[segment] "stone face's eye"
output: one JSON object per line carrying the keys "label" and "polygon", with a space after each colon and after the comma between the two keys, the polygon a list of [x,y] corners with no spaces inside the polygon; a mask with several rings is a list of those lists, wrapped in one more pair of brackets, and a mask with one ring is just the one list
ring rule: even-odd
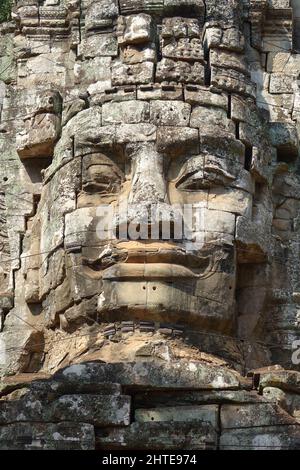
{"label": "stone face's eye", "polygon": [[223,159],[207,155],[201,155],[191,159],[185,163],[176,182],[176,188],[188,191],[195,191],[203,189],[207,189],[216,186],[226,186],[232,181],[236,179],[238,168],[238,166],[228,162],[223,157]]}
{"label": "stone face's eye", "polygon": [[196,191],[201,189],[205,189],[209,187],[208,181],[204,181],[204,171],[202,170],[198,170],[200,171],[195,170],[195,172],[189,172],[182,174],[182,175],[176,183],[176,188],[187,191]]}
{"label": "stone face's eye", "polygon": [[116,164],[108,157],[102,154],[86,155],[83,161],[83,189],[89,193],[111,194],[119,191],[123,178],[122,172]]}
{"label": "stone face's eye", "polygon": [[176,188],[189,191],[194,191],[211,188],[211,187],[223,185],[224,186],[228,184],[229,180],[220,173],[219,174],[213,169],[201,171],[201,170],[194,173],[184,175],[181,180],[176,183]]}

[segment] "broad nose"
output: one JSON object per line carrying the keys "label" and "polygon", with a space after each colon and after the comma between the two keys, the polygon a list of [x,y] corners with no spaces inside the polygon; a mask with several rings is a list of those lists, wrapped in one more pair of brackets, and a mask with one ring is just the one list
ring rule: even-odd
{"label": "broad nose", "polygon": [[132,179],[131,188],[126,206],[124,211],[118,214],[117,231],[120,238],[127,233],[127,238],[134,239],[140,238],[145,239],[169,239],[174,238],[174,229],[178,215],[177,213],[169,203],[167,192],[167,185],[165,177],[163,155],[160,154],[152,144],[140,146],[131,154],[132,168]]}
{"label": "broad nose", "polygon": [[148,205],[158,203],[167,202],[167,196],[163,157],[152,145],[144,145],[133,152],[131,156],[132,166],[132,182],[131,189],[128,200],[129,204],[135,204]]}
{"label": "broad nose", "polygon": [[160,203],[156,204],[151,204],[151,208],[141,205],[133,208],[130,204],[127,208],[127,212],[122,212],[117,215],[115,229],[116,238],[122,240],[172,240],[170,239],[182,240],[183,226],[182,217],[180,211],[174,209],[169,205],[165,203]]}

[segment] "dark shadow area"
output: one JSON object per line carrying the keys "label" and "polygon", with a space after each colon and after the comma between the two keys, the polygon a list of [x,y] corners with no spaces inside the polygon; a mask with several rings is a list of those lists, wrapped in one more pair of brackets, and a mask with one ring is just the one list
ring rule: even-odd
{"label": "dark shadow area", "polygon": [[42,182],[42,170],[44,170],[51,164],[52,158],[50,157],[46,157],[48,158],[30,158],[23,160],[22,161],[22,162],[27,173],[32,183],[38,183]]}

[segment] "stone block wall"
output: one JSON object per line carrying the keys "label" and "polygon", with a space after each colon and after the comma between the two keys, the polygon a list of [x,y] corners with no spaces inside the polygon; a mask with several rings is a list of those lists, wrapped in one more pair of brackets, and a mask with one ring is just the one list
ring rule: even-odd
{"label": "stone block wall", "polygon": [[[165,365],[146,362],[105,364],[95,362],[74,365],[60,371],[49,379],[26,375],[5,379],[2,385],[0,404],[0,432],[2,449],[109,450],[285,450],[299,450],[300,440],[299,413],[295,411],[300,401],[299,373],[285,371],[278,367],[257,371],[246,379],[225,368],[194,362],[181,362]],[[117,377],[119,384],[110,382]]]}

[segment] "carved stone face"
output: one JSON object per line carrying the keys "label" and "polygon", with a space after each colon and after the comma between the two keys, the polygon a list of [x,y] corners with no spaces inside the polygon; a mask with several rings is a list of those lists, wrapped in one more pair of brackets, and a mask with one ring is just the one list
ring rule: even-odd
{"label": "carved stone face", "polygon": [[[91,316],[101,322],[133,320],[178,324],[198,329],[219,330],[230,334],[237,328],[236,309],[238,274],[241,265],[265,262],[267,255],[272,214],[268,184],[272,148],[264,128],[264,122],[254,101],[255,87],[249,78],[244,49],[246,44],[237,1],[226,9],[228,17],[222,19],[215,6],[208,6],[204,23],[204,3],[200,0],[181,2],[152,2],[154,6],[140,7],[141,2],[121,2],[121,12],[114,1],[84,2],[85,33],[78,48],[79,58],[75,64],[73,89],[64,100],[61,117],[58,91],[43,93],[17,138],[20,158],[46,157],[54,153],[52,164],[45,171],[41,200],[28,239],[29,251],[33,252],[33,235],[38,238],[40,256],[30,260],[25,270],[26,298],[29,303],[42,302],[48,326],[57,325],[59,316],[63,324],[84,321]],[[98,211],[108,204],[115,212],[111,218],[116,237],[105,231],[104,219]],[[190,211],[183,221],[183,233],[178,235],[178,218],[186,208]],[[124,201],[129,205],[127,213],[115,214]],[[70,309],[74,303],[83,305],[79,315]],[[83,307],[87,299],[93,299],[91,308]]]}
{"label": "carved stone face", "polygon": [[[298,268],[300,192],[299,161],[299,55],[290,51],[297,46],[292,9],[283,1],[229,0],[16,0],[11,23],[0,25],[0,197],[0,318],[0,343],[4,337],[5,348],[12,351],[7,372],[54,370],[64,361],[66,349],[70,350],[69,362],[95,347],[100,360],[134,360],[139,342],[157,341],[189,351],[187,355],[210,353],[251,368],[270,364],[268,344],[272,345],[273,362],[290,365],[292,342],[299,339],[300,273]],[[58,350],[57,336],[71,345]],[[78,350],[77,337],[84,338]]]}

